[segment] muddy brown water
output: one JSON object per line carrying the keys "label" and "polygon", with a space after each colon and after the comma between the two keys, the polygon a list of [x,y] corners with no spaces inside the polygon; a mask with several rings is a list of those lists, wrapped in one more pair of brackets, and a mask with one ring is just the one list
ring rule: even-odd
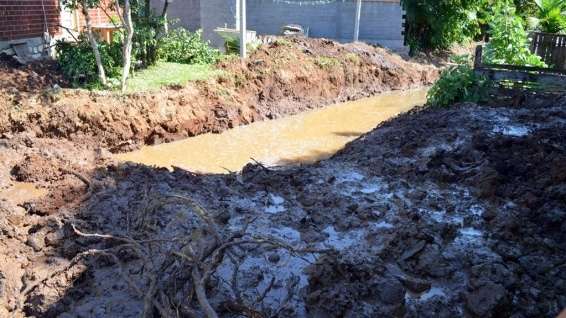
{"label": "muddy brown water", "polygon": [[401,92],[394,92],[350,102],[343,103],[276,120],[258,122],[226,131],[220,134],[206,134],[171,143],[144,147],[137,151],[115,155],[119,161],[129,161],[154,166],[170,168],[174,166],[193,171],[208,173],[225,173],[229,170],[238,171],[253,159],[268,165],[283,165],[315,162],[329,157],[341,149],[349,142],[374,128],[380,123],[425,102],[427,89],[421,89]]}
{"label": "muddy brown water", "polygon": [[32,183],[22,182],[15,182],[6,189],[0,191],[0,200],[10,200],[18,204],[42,198],[47,194],[47,190],[38,188]]}

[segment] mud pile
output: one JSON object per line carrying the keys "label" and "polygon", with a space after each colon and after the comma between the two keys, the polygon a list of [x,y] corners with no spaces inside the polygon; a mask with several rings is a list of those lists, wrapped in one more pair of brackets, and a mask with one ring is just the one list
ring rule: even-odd
{"label": "mud pile", "polygon": [[[341,101],[375,94],[384,91],[414,88],[432,84],[439,74],[435,67],[405,61],[400,57],[383,49],[361,44],[342,45],[332,41],[309,39],[278,39],[274,43],[262,46],[250,55],[246,65],[242,65],[238,59],[228,59],[218,66],[222,74],[208,81],[164,88],[160,91],[125,95],[106,92],[92,92],[71,89],[57,90],[42,87],[32,92],[22,90],[19,84],[9,89],[0,89],[0,134],[24,132],[30,132],[40,138],[62,138],[84,143],[92,143],[105,146],[115,151],[131,149],[137,145],[158,143],[209,132],[218,132],[240,125],[291,114]],[[26,79],[18,74],[0,71],[1,77],[10,77],[8,84],[15,80],[19,83]]]}
{"label": "mud pile", "polygon": [[[54,174],[53,178],[66,177],[75,182],[74,203],[60,205],[40,219],[26,203],[21,209],[23,224],[15,227],[8,216],[2,233],[19,243],[3,268],[4,310],[39,317],[136,317],[143,315],[198,317],[211,308],[223,317],[249,316],[254,317],[554,317],[566,304],[566,97],[512,107],[466,104],[447,109],[423,109],[395,118],[355,141],[334,157],[314,165],[277,168],[249,164],[241,173],[228,175],[200,175],[181,170],[170,171],[131,164],[107,164],[101,155],[96,170],[84,185],[76,175]],[[26,166],[22,165],[16,174],[26,180]],[[65,162],[80,172],[81,165]],[[67,193],[65,189],[54,189],[52,193]]]}
{"label": "mud pile", "polygon": [[55,85],[62,87],[68,87],[68,83],[64,78],[55,61],[40,61],[26,65],[20,65],[11,58],[0,55],[0,96],[8,92],[14,94],[18,92],[38,92],[51,88]]}

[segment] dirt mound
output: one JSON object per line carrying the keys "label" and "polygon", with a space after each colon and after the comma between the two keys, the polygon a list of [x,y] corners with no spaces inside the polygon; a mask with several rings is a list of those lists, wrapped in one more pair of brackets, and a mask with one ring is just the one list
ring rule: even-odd
{"label": "dirt mound", "polygon": [[[334,157],[314,165],[273,169],[257,165],[246,166],[241,173],[228,175],[200,175],[181,170],[170,171],[131,164],[106,166],[94,173],[88,188],[72,175],[77,190],[68,196],[85,200],[78,208],[68,207],[44,220],[33,213],[23,218],[31,226],[24,231],[3,227],[4,234],[14,238],[12,249],[35,257],[11,260],[26,270],[15,273],[0,265],[11,291],[3,295],[7,311],[39,316],[138,316],[142,314],[200,316],[212,308],[223,317],[246,316],[353,317],[554,317],[566,304],[566,230],[565,225],[566,99],[508,107],[466,104],[447,109],[423,109],[394,119],[355,141]],[[15,162],[37,162],[30,151]],[[8,212],[6,220],[19,220]]]}
{"label": "dirt mound", "polygon": [[6,57],[0,56],[0,94],[8,94],[4,91],[13,92],[36,92],[53,88],[54,84],[63,87],[68,87],[68,83],[64,78],[56,62],[48,60],[35,62],[25,65],[21,65],[11,61]]}
{"label": "dirt mound", "polygon": [[236,58],[224,62],[218,67],[224,72],[216,78],[207,82],[191,83],[183,87],[169,87],[157,92],[125,95],[77,90],[49,91],[41,93],[0,93],[0,133],[33,132],[39,137],[61,138],[107,146],[115,151],[131,149],[137,145],[159,143],[209,132],[218,132],[240,125],[291,114],[345,100],[375,94],[383,91],[404,89],[429,85],[436,79],[438,72],[436,68],[408,62],[383,49],[360,44],[344,45],[325,40],[280,39],[269,45],[262,46],[252,54],[244,66]]}

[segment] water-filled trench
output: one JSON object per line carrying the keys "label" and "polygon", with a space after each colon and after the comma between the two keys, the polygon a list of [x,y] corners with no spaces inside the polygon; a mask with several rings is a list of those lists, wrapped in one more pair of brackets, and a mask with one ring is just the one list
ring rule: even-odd
{"label": "water-filled trench", "polygon": [[238,171],[249,162],[256,160],[268,166],[316,162],[332,155],[344,147],[348,142],[373,129],[380,123],[425,102],[426,90],[420,89],[410,91],[394,92],[350,102],[342,103],[280,119],[258,122],[245,126],[237,127],[219,134],[206,134],[170,143],[144,147],[137,151],[116,155],[117,160],[134,162],[161,167],[178,167],[197,172],[210,173],[224,173],[230,171]]}

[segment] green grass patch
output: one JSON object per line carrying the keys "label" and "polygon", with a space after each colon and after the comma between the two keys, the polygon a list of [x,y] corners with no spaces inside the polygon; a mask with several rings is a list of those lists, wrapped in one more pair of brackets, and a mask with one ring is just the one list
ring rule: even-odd
{"label": "green grass patch", "polygon": [[211,65],[193,65],[165,62],[158,62],[156,65],[136,73],[130,79],[129,78],[127,92],[137,92],[157,90],[163,86],[172,85],[183,85],[190,81],[205,80],[220,74],[220,71],[216,69]]}
{"label": "green grass patch", "polygon": [[324,70],[329,70],[334,68],[340,65],[340,62],[335,58],[331,57],[319,56],[314,61],[317,66]]}

